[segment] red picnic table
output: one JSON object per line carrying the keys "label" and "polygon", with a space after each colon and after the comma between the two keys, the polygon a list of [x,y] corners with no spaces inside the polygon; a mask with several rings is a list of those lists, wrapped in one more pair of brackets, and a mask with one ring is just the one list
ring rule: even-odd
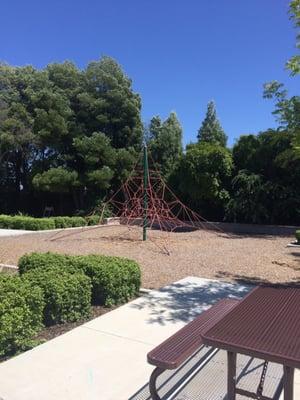
{"label": "red picnic table", "polygon": [[255,394],[237,387],[236,382],[236,364],[237,352],[265,360],[264,374],[266,370],[268,361],[283,364],[283,376],[284,400],[293,400],[294,368],[300,368],[300,288],[283,286],[259,286],[254,289],[217,323],[202,335],[204,344],[227,350],[228,370],[228,378],[227,382],[228,400],[235,400],[238,394],[261,400],[273,400],[262,394],[264,375],[261,379],[261,386]]}

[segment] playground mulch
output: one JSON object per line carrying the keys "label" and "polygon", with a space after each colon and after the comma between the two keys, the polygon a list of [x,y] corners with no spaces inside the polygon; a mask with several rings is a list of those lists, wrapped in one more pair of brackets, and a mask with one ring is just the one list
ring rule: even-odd
{"label": "playground mulch", "polygon": [[230,235],[223,233],[216,234],[210,231],[203,231],[168,233],[152,230],[149,234],[149,239],[145,243],[141,239],[141,229],[136,227],[129,229],[123,226],[100,226],[102,227],[79,228],[78,230],[27,234],[23,236],[11,237],[2,237],[0,244],[0,263],[16,265],[20,256],[26,253],[34,251],[44,252],[51,251],[72,254],[101,254],[128,257],[136,260],[142,267],[142,286],[146,288],[158,288],[187,276],[195,276],[241,282],[258,283],[277,283],[300,284],[300,249],[285,247],[294,238],[278,236]]}

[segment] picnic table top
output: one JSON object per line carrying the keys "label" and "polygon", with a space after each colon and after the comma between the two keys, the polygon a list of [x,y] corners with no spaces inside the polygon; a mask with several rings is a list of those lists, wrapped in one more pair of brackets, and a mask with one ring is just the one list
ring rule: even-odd
{"label": "picnic table top", "polygon": [[254,289],[241,301],[223,318],[210,329],[202,335],[205,344],[231,351],[248,355],[270,361],[293,367],[300,368],[300,288],[295,287],[275,286],[259,286]]}

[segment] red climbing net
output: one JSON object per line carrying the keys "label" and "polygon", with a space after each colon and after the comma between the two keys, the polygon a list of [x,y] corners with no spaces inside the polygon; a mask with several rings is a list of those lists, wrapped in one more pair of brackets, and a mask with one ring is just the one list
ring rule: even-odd
{"label": "red climbing net", "polygon": [[[146,211],[146,225],[148,229],[157,229],[170,232],[178,230],[182,228],[207,229],[208,222],[198,214],[182,203],[176,196],[163,180],[156,170],[149,170],[148,175],[148,185],[144,189],[143,172],[137,170],[105,204],[104,207],[109,206],[113,211],[114,216],[120,218],[120,223],[126,225],[144,226],[144,219]],[[146,194],[147,206],[145,211],[144,200]]]}
{"label": "red climbing net", "polygon": [[[102,212],[108,207],[112,210],[114,217],[118,218],[121,225],[126,226],[130,231],[132,227],[142,227],[146,226],[148,234],[148,239],[152,241],[165,252],[169,254],[168,245],[168,233],[172,232],[196,230],[211,230],[223,233],[219,227],[205,219],[185,205],[178,198],[165,182],[157,169],[148,169],[147,184],[145,188],[144,183],[144,172],[138,165],[132,172],[127,180],[120,188],[104,205]],[[152,236],[148,233],[154,230],[158,230],[165,233],[164,237]],[[146,196],[147,205],[145,209],[145,197]]]}
{"label": "red climbing net", "polygon": [[[102,206],[101,210],[97,209],[93,213],[97,215],[101,214],[98,225],[88,229],[98,229],[101,227],[110,225],[101,225],[106,209],[109,208],[117,222],[121,226],[127,228],[127,231],[133,232],[139,235],[132,240],[142,240],[142,229],[146,227],[147,231],[147,239],[153,242],[160,250],[166,254],[170,254],[170,233],[180,231],[203,230],[210,230],[216,233],[224,233],[218,226],[206,220],[197,213],[182,203],[165,182],[156,168],[149,169],[147,173],[147,184],[144,186],[144,170],[139,166],[141,163],[139,159],[136,165],[128,178],[106,203]],[[78,234],[70,232],[62,235],[55,234],[50,240],[58,240]],[[111,240],[121,239],[126,240],[126,234],[122,231],[109,238]],[[153,166],[155,164],[152,159]]]}

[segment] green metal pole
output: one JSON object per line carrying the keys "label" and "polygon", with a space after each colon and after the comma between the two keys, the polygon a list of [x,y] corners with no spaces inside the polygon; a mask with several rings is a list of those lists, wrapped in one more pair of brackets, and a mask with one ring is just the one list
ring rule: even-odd
{"label": "green metal pole", "polygon": [[147,228],[148,218],[147,214],[148,208],[148,197],[147,193],[148,185],[148,166],[147,147],[145,143],[143,150],[143,164],[144,178],[144,182],[143,205],[144,209],[143,224],[143,241],[146,241],[147,237]]}

